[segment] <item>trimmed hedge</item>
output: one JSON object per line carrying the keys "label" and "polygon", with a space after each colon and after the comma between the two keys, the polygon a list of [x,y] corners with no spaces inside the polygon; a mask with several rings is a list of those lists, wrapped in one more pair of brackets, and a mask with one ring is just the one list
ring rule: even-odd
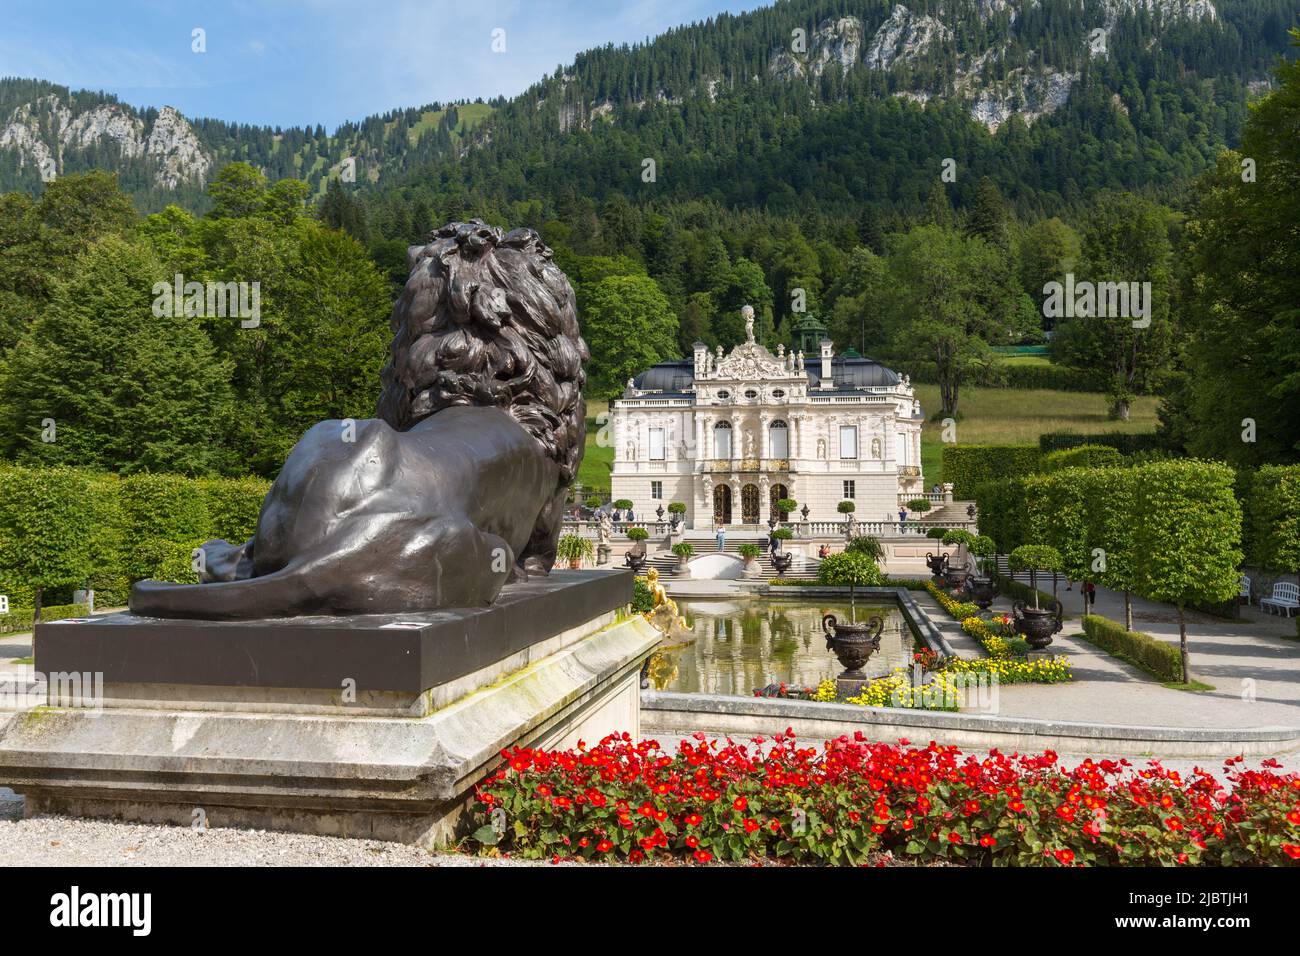
{"label": "trimmed hedge", "polygon": [[[19,608],[0,615],[0,633],[31,631],[33,627],[34,610],[30,608]],[[86,604],[69,604],[67,605],[50,605],[42,608],[42,622],[88,616],[90,607]]]}
{"label": "trimmed hedge", "polygon": [[[1077,392],[1098,392],[1095,378],[1082,371],[1061,366],[1012,363],[994,363],[978,367],[963,375],[963,385],[988,388],[1037,389]],[[912,381],[927,384],[938,384],[937,366],[932,362],[908,363],[907,370]]]}
{"label": "trimmed hedge", "polygon": [[1039,438],[1039,450],[1044,453],[1075,448],[1082,445],[1105,446],[1113,448],[1123,455],[1164,450],[1159,435],[1152,433],[1125,433],[1115,432],[1086,435],[1068,432],[1050,432],[1041,434]]}
{"label": "trimmed hedge", "polygon": [[1144,633],[1127,631],[1119,624],[1097,615],[1085,615],[1082,620],[1084,637],[1091,643],[1105,651],[1143,670],[1162,682],[1180,682],[1182,678],[1181,654],[1178,645],[1158,640]]}
{"label": "trimmed hedge", "polygon": [[979,531],[993,539],[1000,553],[1009,553],[1030,539],[1028,524],[1029,513],[1026,499],[1028,478],[1007,477],[1002,479],[986,482],[977,487],[973,496],[977,507]]}
{"label": "trimmed hedge", "polygon": [[1073,448],[1054,451],[1044,454],[1041,463],[1041,471],[1047,473],[1074,467],[1094,468],[1115,467],[1124,464],[1124,459],[1120,452],[1111,446],[1095,444],[1084,444]]}
{"label": "trimmed hedge", "polygon": [[1277,573],[1294,573],[1300,569],[1300,465],[1262,467],[1254,474],[1249,495],[1244,502],[1251,563],[1260,568]]}
{"label": "trimmed hedge", "polygon": [[269,483],[262,479],[248,477],[233,479],[201,479],[196,482],[200,490],[207,513],[207,534],[211,537],[221,538],[233,543],[243,542],[252,537],[255,531],[263,500],[269,489]]}
{"label": "trimmed hedge", "polygon": [[1039,468],[1042,454],[1034,445],[972,445],[948,444],[942,450],[943,472],[945,480],[953,484],[955,498],[973,498],[979,486],[994,481],[1003,481],[1036,472]]}
{"label": "trimmed hedge", "polygon": [[[103,608],[127,604],[131,582],[148,577],[166,581],[191,582],[198,580],[190,565],[193,549],[215,537],[238,543],[252,536],[269,482],[255,478],[190,478],[176,475],[143,473],[125,477],[74,470],[83,489],[70,513],[79,515],[78,533],[89,536],[89,574],[74,584],[46,589],[45,599],[68,600],[73,590],[86,585],[96,591],[96,603]],[[9,596],[11,607],[19,610],[33,606],[34,586],[18,565],[0,561],[0,593]],[[24,495],[0,497],[0,528],[19,525],[23,519]],[[5,469],[5,474],[22,475],[26,485],[41,485],[42,469]]]}

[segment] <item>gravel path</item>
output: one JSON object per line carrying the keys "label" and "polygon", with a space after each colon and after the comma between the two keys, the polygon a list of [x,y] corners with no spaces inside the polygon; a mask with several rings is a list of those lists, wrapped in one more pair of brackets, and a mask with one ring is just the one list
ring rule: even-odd
{"label": "gravel path", "polygon": [[[1068,615],[1063,631],[1054,638],[1051,650],[1069,655],[1076,680],[1062,685],[1013,685],[999,688],[999,715],[1087,722],[1159,726],[1236,728],[1267,726],[1300,727],[1300,642],[1293,638],[1295,622],[1245,609],[1240,621],[1229,621],[1189,611],[1188,636],[1192,675],[1214,689],[1192,692],[1163,687],[1158,681],[1090,644],[1081,637],[1079,589],[1067,593],[1063,582],[1060,593]],[[1134,627],[1158,639],[1177,644],[1177,615],[1166,606],[1134,598]],[[1124,621],[1122,595],[1099,587],[1096,612],[1119,623]],[[1009,602],[1000,597],[993,608],[1000,613],[1010,612]],[[945,616],[933,616],[937,623]]]}
{"label": "gravel path", "polygon": [[63,866],[84,867],[135,866],[140,867],[306,866],[391,867],[395,866],[448,867],[551,865],[457,854],[433,854],[402,844],[265,831],[230,829],[193,830],[188,827],[132,824],[50,816],[22,819],[22,799],[0,787],[0,868],[23,866]]}

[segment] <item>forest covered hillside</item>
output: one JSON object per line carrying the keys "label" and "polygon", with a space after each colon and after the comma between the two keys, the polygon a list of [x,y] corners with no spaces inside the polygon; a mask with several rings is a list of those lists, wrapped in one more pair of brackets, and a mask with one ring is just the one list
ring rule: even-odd
{"label": "forest covered hillside", "polygon": [[1150,189],[1173,199],[1223,145],[1236,144],[1247,99],[1265,88],[1296,14],[1287,0],[816,0],[796,0],[677,28],[643,44],[589,50],[512,100],[404,108],[344,125],[329,135],[321,126],[267,128],[182,116],[170,108],[138,110],[105,93],[74,91],[43,80],[0,79],[0,189],[36,192],[50,177],[99,168],[113,171],[141,208],[151,211],[172,201],[202,211],[204,182],[226,161],[247,161],[272,179],[302,178],[319,197],[332,176],[378,194],[373,220],[385,235],[405,225],[383,195],[394,188],[406,197],[422,183],[429,205],[593,197],[636,188],[644,158],[654,158],[661,172],[654,198],[705,199],[731,207],[844,210],[847,202],[907,212],[925,200],[934,163],[950,157],[974,173],[953,198],[968,198],[980,175],[991,174],[1021,213],[1056,213],[1099,186]]}

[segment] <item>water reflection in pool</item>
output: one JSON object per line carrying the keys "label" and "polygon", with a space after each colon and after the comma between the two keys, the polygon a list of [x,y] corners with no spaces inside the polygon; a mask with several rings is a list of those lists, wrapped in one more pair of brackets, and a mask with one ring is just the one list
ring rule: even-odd
{"label": "water reflection in pool", "polygon": [[[842,621],[849,620],[848,604],[762,599],[750,599],[742,601],[679,601],[680,610],[693,630],[694,640],[683,645],[661,645],[652,658],[649,675],[653,688],[666,691],[751,696],[755,688],[782,681],[790,686],[815,686],[823,679],[835,676],[843,670],[826,645],[820,622],[823,613],[833,613]],[[897,605],[859,605],[856,612],[859,622],[877,614],[885,618],[880,647],[863,669],[871,676],[882,675],[911,661],[913,637]]]}

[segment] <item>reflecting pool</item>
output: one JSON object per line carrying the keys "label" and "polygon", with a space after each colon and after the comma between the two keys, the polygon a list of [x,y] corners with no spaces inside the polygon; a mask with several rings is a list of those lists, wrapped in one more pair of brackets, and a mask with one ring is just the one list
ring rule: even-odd
{"label": "reflecting pool", "polygon": [[[664,691],[752,696],[754,689],[781,682],[793,687],[815,686],[823,679],[836,677],[843,669],[827,646],[821,626],[822,614],[832,613],[841,621],[849,620],[849,605],[838,601],[796,600],[754,598],[742,600],[679,600],[679,608],[693,631],[694,640],[681,644],[661,644],[651,659],[649,674],[652,688]],[[857,621],[880,615],[884,622],[880,648],[863,669],[870,676],[886,675],[896,667],[909,665],[913,651],[913,635],[898,605],[857,603]]]}

